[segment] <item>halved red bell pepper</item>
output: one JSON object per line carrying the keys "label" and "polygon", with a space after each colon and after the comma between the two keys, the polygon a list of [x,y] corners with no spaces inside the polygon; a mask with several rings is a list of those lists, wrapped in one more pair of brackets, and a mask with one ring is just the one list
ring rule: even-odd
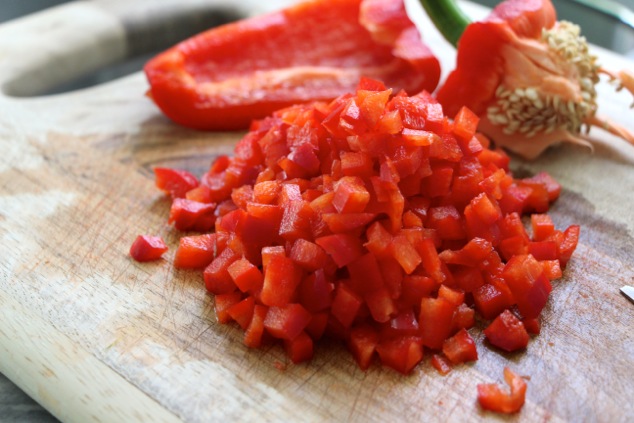
{"label": "halved red bell pepper", "polygon": [[381,80],[390,88],[416,93],[424,89],[431,92],[436,88],[440,74],[439,62],[421,41],[419,32],[408,18],[402,1],[366,0],[311,0],[277,12],[239,21],[209,30],[180,43],[146,63],[145,72],[151,87],[148,94],[163,112],[175,122],[195,129],[220,130],[247,128],[252,119],[265,117],[278,109],[298,103],[332,99],[354,90],[362,75]]}
{"label": "halved red bell pepper", "polygon": [[634,132],[597,115],[597,85],[600,73],[608,74],[612,79],[621,79],[621,85],[634,92],[629,71],[615,72],[601,68],[576,24],[557,20],[556,11],[551,0],[507,0],[500,3],[485,20],[471,23],[459,11],[452,0],[420,0],[439,30],[458,48],[456,69],[450,73],[446,81],[438,90],[437,97],[448,115],[455,116],[464,105],[480,117],[478,130],[493,139],[498,146],[503,146],[529,159],[537,157],[548,147],[561,141],[589,145],[592,140],[582,137],[583,130],[592,126],[601,127],[634,145]]}

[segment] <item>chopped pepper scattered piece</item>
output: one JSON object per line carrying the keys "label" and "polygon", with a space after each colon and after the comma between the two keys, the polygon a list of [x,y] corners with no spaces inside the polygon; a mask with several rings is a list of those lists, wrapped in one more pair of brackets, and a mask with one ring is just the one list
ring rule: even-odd
{"label": "chopped pepper scattered piece", "polygon": [[[551,291],[550,278],[562,274],[553,270],[553,260],[563,269],[580,236],[576,226],[560,232],[544,213],[559,194],[561,187],[546,174],[516,180],[508,170],[508,156],[500,149],[490,149],[486,138],[476,133],[477,119],[468,109],[461,109],[454,120],[447,119],[439,103],[426,91],[410,97],[403,92],[394,93],[379,81],[363,78],[355,94],[345,94],[332,101],[291,106],[253,123],[250,130],[237,144],[233,157],[220,156],[200,179],[184,178],[199,184],[182,193],[182,172],[157,171],[157,186],[171,195],[175,205],[197,203],[185,210],[206,210],[202,213],[170,212],[170,220],[176,227],[207,228],[213,215],[213,233],[183,237],[175,255],[175,267],[202,269],[206,288],[215,296],[218,322],[235,321],[245,332],[245,345],[255,348],[272,339],[283,344],[293,363],[311,359],[315,342],[325,336],[343,340],[362,369],[367,369],[374,360],[405,374],[411,372],[428,350],[437,355],[433,363],[443,374],[456,364],[477,359],[477,348],[468,330],[475,325],[474,313],[494,322],[485,332],[494,344],[509,350],[525,346],[528,337],[522,323],[507,310],[518,309],[524,319],[537,319]],[[556,255],[540,260],[529,253],[536,243],[552,243]],[[528,234],[519,216],[534,212],[532,237]],[[167,184],[165,175],[172,175],[179,183]],[[526,336],[517,338],[518,326]]]}
{"label": "chopped pepper scattered piece", "polygon": [[157,236],[139,235],[132,244],[129,252],[130,256],[135,260],[139,262],[145,262],[159,260],[168,249],[167,246],[161,237]]}
{"label": "chopped pepper scattered piece", "polygon": [[521,409],[524,404],[527,385],[523,378],[512,371],[509,367],[504,368],[504,378],[510,389],[510,392],[506,392],[497,384],[480,384],[477,386],[478,392],[478,400],[482,408],[496,412],[509,414],[517,412]]}

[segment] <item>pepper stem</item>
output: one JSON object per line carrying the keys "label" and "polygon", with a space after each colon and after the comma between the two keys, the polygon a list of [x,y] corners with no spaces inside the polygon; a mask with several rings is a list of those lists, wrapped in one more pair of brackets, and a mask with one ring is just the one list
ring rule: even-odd
{"label": "pepper stem", "polygon": [[455,0],[419,0],[428,15],[434,24],[447,41],[456,47],[461,36],[471,21],[458,6]]}

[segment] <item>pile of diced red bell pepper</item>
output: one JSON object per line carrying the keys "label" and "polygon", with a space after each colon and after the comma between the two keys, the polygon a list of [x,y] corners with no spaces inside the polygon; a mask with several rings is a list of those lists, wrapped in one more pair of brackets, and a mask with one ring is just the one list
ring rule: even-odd
{"label": "pile of diced red bell pepper", "polygon": [[[201,232],[182,237],[173,262],[177,268],[202,269],[206,287],[214,296],[217,319],[222,323],[236,322],[244,331],[244,343],[251,348],[276,340],[282,343],[293,363],[311,359],[315,342],[326,336],[343,340],[362,369],[368,368],[377,355],[382,364],[408,374],[429,351],[434,366],[443,373],[454,365],[478,359],[475,343],[468,330],[474,326],[477,312],[485,323],[484,334],[491,344],[509,352],[527,347],[530,333],[539,333],[539,317],[551,291],[551,280],[559,278],[578,242],[579,226],[557,231],[546,211],[560,193],[560,186],[545,173],[518,180],[509,173],[509,158],[503,151],[490,148],[487,139],[475,132],[478,118],[465,107],[452,119],[447,119],[438,103],[426,92],[411,97],[387,89],[379,82],[363,78],[356,93],[344,95],[331,102],[292,106],[253,123],[250,131],[238,142],[232,157],[218,157],[200,180],[186,171],[156,168],[156,184],[173,197],[169,220],[178,230]],[[530,213],[530,225],[522,217]]]}

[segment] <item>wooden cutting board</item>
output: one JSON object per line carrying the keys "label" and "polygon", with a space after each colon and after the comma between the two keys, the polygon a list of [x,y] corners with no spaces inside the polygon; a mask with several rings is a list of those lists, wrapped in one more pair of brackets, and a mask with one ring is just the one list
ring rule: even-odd
{"label": "wooden cutting board", "polygon": [[[34,94],[73,75],[113,62],[134,49],[141,29],[168,24],[185,16],[188,7],[254,13],[281,6],[282,2],[263,6],[254,0],[233,7],[221,2],[189,0],[140,3],[127,1],[79,2],[0,26],[0,298],[0,370],[62,421],[304,421],[466,421],[503,418],[481,411],[476,402],[476,383],[500,381],[504,365],[530,378],[526,404],[521,413],[507,420],[625,422],[634,420],[634,306],[618,293],[621,286],[634,283],[634,148],[598,130],[589,135],[599,142],[594,152],[570,145],[554,149],[532,164],[513,158],[513,168],[521,173],[550,172],[563,186],[563,194],[550,212],[559,229],[576,222],[582,227],[580,244],[543,313],[542,333],[531,341],[526,352],[504,355],[486,345],[480,332],[474,331],[481,358],[473,364],[459,366],[443,378],[426,361],[407,377],[377,366],[361,372],[343,346],[332,343],[320,344],[311,363],[292,366],[279,346],[253,351],[242,346],[242,331],[231,325],[216,324],[212,297],[205,293],[200,273],[174,269],[171,260],[180,235],[165,223],[170,203],[153,185],[152,166],[177,166],[201,174],[216,155],[230,153],[240,133],[200,133],[172,125],[143,94],[148,86],[140,73],[92,88],[56,96],[21,98],[14,95]],[[137,264],[126,253],[138,233],[163,235],[172,248],[163,261]],[[600,91],[601,111],[634,130],[634,111],[627,108],[631,99],[604,83]],[[418,18],[426,38],[449,70],[453,64],[453,52],[422,16]],[[616,68],[634,68],[633,62],[598,49],[603,64]],[[467,5],[474,15],[482,16],[482,9]]]}

